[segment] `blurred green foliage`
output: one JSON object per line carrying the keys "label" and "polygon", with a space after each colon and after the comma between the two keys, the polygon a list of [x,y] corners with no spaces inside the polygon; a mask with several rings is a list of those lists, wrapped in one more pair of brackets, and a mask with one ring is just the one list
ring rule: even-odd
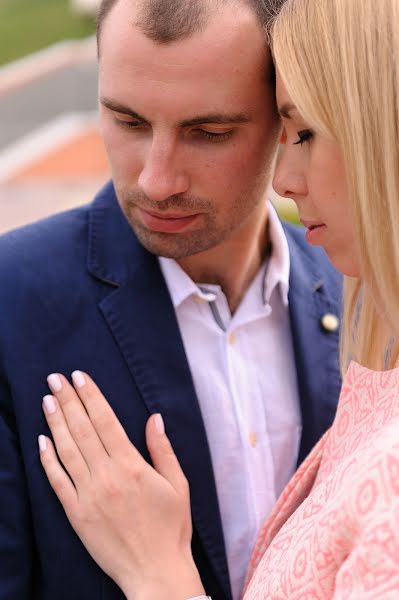
{"label": "blurred green foliage", "polygon": [[0,64],[6,63],[65,39],[83,38],[95,32],[94,20],[88,17],[79,16],[73,13],[70,8],[69,0],[0,0]]}
{"label": "blurred green foliage", "polygon": [[285,207],[277,206],[277,211],[281,218],[286,221],[290,222],[294,224],[299,225],[301,224],[299,218],[298,214],[296,210],[292,210]]}

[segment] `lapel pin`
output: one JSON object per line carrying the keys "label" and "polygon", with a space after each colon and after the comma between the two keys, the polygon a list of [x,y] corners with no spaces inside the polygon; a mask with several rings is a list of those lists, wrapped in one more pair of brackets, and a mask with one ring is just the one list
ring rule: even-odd
{"label": "lapel pin", "polygon": [[326,313],[321,319],[321,325],[324,330],[331,333],[336,332],[339,328],[340,323],[339,318],[335,315],[331,313]]}

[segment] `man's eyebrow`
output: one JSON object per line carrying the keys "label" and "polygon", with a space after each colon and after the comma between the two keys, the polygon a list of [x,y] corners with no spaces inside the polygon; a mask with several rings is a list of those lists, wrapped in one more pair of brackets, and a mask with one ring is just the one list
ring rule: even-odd
{"label": "man's eyebrow", "polygon": [[199,125],[212,124],[225,125],[236,124],[240,124],[247,123],[251,121],[251,117],[243,113],[229,114],[215,113],[211,114],[197,116],[192,118],[183,120],[179,124],[180,127],[185,127]]}
{"label": "man's eyebrow", "polygon": [[115,112],[121,113],[141,121],[147,121],[144,118],[130,108],[119,103],[115,101],[108,99],[104,97],[100,97],[100,103],[109,109]]}
{"label": "man's eyebrow", "polygon": [[[186,127],[204,124],[214,124],[223,125],[247,123],[251,120],[250,116],[243,113],[228,114],[218,113],[210,114],[198,116],[180,121],[178,125],[181,127]],[[147,122],[147,120],[129,107],[123,105],[116,101],[103,97],[100,98],[100,103],[110,110],[129,116],[138,120]]]}
{"label": "man's eyebrow", "polygon": [[281,117],[288,119],[292,118],[291,117],[290,112],[294,110],[297,110],[295,105],[292,103],[288,102],[279,107],[278,111]]}

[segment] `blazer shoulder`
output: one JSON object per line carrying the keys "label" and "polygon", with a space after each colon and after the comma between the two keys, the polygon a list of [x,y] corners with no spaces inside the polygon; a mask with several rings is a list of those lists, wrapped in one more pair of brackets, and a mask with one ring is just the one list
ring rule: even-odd
{"label": "blazer shoulder", "polygon": [[33,268],[36,272],[50,270],[51,265],[57,264],[57,268],[61,267],[82,249],[87,247],[87,233],[89,204],[78,208],[54,215],[36,222],[8,232],[0,236],[0,278],[9,280],[25,271]]}
{"label": "blazer shoulder", "polygon": [[0,280],[2,284],[2,291],[0,295],[0,323],[4,331],[8,328],[9,321],[25,326],[29,315],[42,314],[46,306],[72,306],[76,291],[81,289],[81,282],[87,270],[88,226],[88,207],[83,207],[58,214],[4,234],[0,238]]}

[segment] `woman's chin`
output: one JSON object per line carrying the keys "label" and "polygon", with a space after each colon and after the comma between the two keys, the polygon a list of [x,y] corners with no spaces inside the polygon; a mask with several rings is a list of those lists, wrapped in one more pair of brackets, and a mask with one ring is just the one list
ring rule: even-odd
{"label": "woman's chin", "polygon": [[343,275],[347,277],[354,278],[360,278],[361,276],[359,265],[358,265],[356,260],[352,257],[349,258],[330,254],[330,253],[326,251],[329,259],[337,271],[338,271]]}

